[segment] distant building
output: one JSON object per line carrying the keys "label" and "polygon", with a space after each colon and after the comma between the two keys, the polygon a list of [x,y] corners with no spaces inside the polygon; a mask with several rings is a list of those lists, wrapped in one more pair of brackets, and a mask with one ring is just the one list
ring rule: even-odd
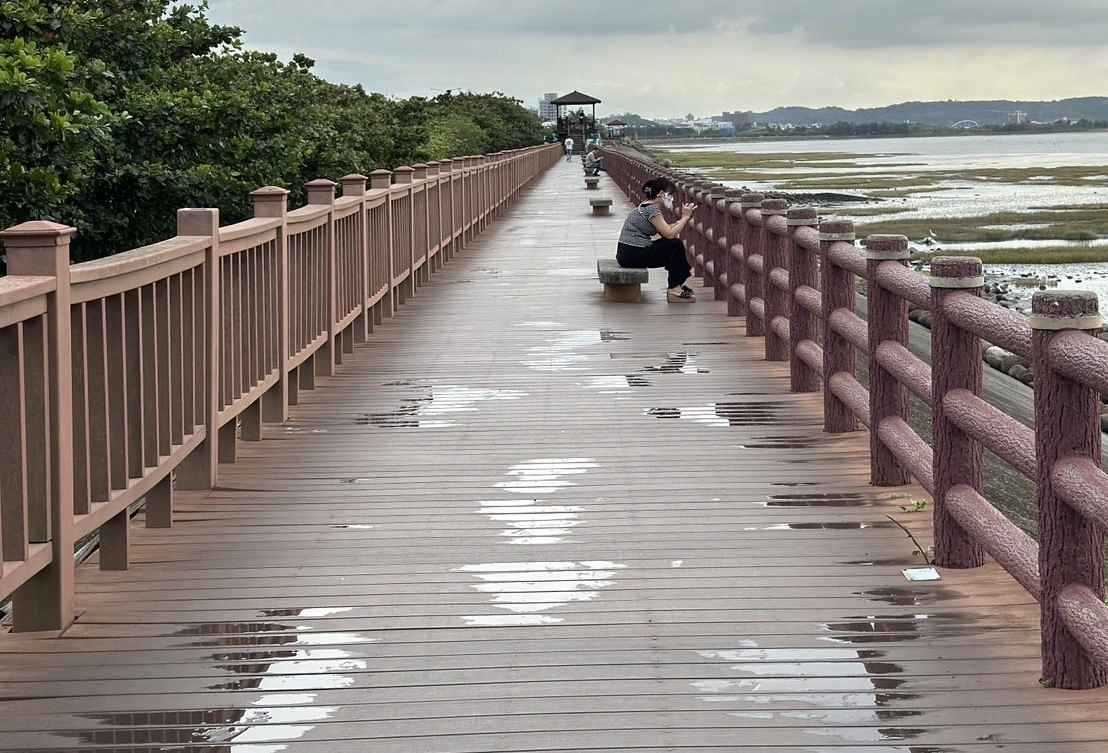
{"label": "distant building", "polygon": [[558,98],[558,93],[545,93],[539,101],[538,113],[540,120],[545,121],[552,120],[556,120],[557,116],[557,106],[552,104],[552,101]]}

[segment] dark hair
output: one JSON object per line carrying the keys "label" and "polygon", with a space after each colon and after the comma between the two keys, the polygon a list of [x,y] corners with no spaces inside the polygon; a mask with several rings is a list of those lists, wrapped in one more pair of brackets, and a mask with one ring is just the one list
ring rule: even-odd
{"label": "dark hair", "polygon": [[648,199],[653,199],[662,194],[671,192],[675,189],[675,185],[667,178],[659,177],[646,182],[643,187],[643,192]]}

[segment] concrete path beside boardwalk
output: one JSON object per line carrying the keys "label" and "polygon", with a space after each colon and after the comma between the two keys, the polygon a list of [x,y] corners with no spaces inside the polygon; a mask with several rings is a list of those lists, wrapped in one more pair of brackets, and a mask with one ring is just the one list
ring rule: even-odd
{"label": "concrete path beside boardwalk", "polygon": [[[655,272],[641,304],[606,304],[595,276],[595,258],[611,254],[627,203],[608,178],[586,193],[578,163],[558,162],[516,206],[442,271],[296,409],[288,425],[267,427],[264,442],[245,445],[211,496],[180,496],[181,521],[171,530],[136,530],[135,564],[128,573],[79,570],[81,619],[60,640],[0,635],[0,750],[97,751],[468,753],[491,751],[720,752],[727,751],[1100,753],[1108,744],[1108,691],[1066,692],[1039,687],[1037,606],[994,564],[971,572],[945,571],[942,582],[906,582],[901,569],[921,564],[893,516],[929,542],[929,514],[901,512],[922,490],[867,487],[867,436],[822,434],[820,396],[789,394],[786,368],[761,360],[762,344],[706,296],[690,307],[665,303],[664,272]],[[616,199],[613,217],[591,217],[587,199],[601,194]]]}

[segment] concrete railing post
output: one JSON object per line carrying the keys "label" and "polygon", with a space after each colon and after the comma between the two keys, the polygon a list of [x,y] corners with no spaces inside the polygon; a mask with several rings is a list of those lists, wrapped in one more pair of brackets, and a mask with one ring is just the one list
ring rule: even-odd
{"label": "concrete railing post", "polygon": [[277,340],[275,347],[279,369],[278,382],[262,396],[262,419],[267,422],[282,423],[288,420],[290,400],[295,402],[296,396],[289,396],[290,385],[286,368],[289,346],[288,342],[289,322],[288,306],[289,296],[287,228],[288,197],[290,192],[286,189],[273,186],[267,186],[256,190],[250,194],[256,218],[276,218],[282,221],[277,229],[276,246],[277,265],[275,271],[276,276],[277,300],[273,304],[277,321]]}
{"label": "concrete railing post", "polygon": [[734,250],[741,247],[741,220],[735,213],[741,210],[741,201],[742,192],[737,190],[729,190],[726,194],[727,249],[724,256],[724,266],[727,278],[727,316],[746,316],[745,300],[734,293],[737,288],[742,289],[745,278],[744,269],[745,265],[742,258],[735,258]]}
{"label": "concrete railing post", "polygon": [[774,269],[789,270],[786,255],[786,237],[775,234],[769,229],[769,218],[776,216],[786,216],[788,209],[788,202],[783,199],[770,199],[763,202],[761,207],[762,221],[760,246],[763,254],[763,267],[762,284],[763,288],[765,337],[764,345],[766,361],[784,361],[789,359],[789,343],[774,331],[773,323],[776,318],[786,318],[788,310],[787,292],[774,285],[771,277]]}
{"label": "concrete railing post", "polygon": [[19,632],[65,630],[74,620],[74,520],[75,504],[74,481],[73,370],[70,279],[70,244],[75,228],[50,222],[32,221],[15,226],[0,233],[6,247],[8,274],[12,276],[42,276],[55,278],[55,289],[48,297],[44,337],[46,372],[45,399],[47,409],[45,445],[46,459],[45,489],[32,489],[35,498],[27,500],[26,541],[50,542],[52,556],[50,564],[13,592],[14,629]]}
{"label": "concrete railing post", "polygon": [[726,291],[721,279],[726,275],[726,256],[720,242],[727,234],[725,190],[722,186],[716,185],[711,188],[709,198],[712,218],[709,235],[705,242],[705,256],[712,261],[712,269],[711,282],[714,300],[726,300]]}
{"label": "concrete railing post", "polygon": [[1053,473],[1056,462],[1073,457],[1087,458],[1099,467],[1101,460],[1101,439],[1098,392],[1053,370],[1049,354],[1054,338],[1072,338],[1076,329],[1095,336],[1102,326],[1096,293],[1085,291],[1048,291],[1035,293],[1032,299],[1033,358],[1039,525],[1039,566],[1041,581],[1041,611],[1043,678],[1058,688],[1075,689],[1097,687],[1106,683],[1106,672],[1091,660],[1063,620],[1058,607],[1058,598],[1066,587],[1084,586],[1102,601],[1105,596],[1103,570],[1105,537],[1091,521],[1065,503],[1054,490]]}
{"label": "concrete railing post", "polygon": [[203,405],[201,409],[206,439],[176,468],[176,489],[181,490],[210,490],[216,483],[220,451],[219,411],[220,407],[220,364],[223,357],[221,335],[221,263],[219,253],[219,209],[179,209],[177,215],[177,235],[209,237],[211,241],[206,252],[203,274],[204,286],[204,310],[196,312],[198,325],[203,324],[203,330],[197,329],[197,336],[203,331],[205,360],[203,368],[204,388],[202,394]]}
{"label": "concrete railing post", "polygon": [[322,278],[324,282],[323,298],[326,315],[324,323],[326,335],[325,343],[312,357],[316,376],[331,376],[334,372],[336,357],[335,330],[336,314],[335,310],[336,268],[335,258],[336,252],[334,216],[334,204],[336,183],[326,179],[316,179],[306,184],[307,205],[328,205],[329,209],[324,238],[324,257],[325,267]]}
{"label": "concrete railing post", "polygon": [[869,235],[866,240],[867,278],[867,320],[868,342],[871,482],[874,486],[900,486],[910,482],[910,473],[879,437],[879,428],[886,419],[899,418],[908,422],[909,394],[907,388],[878,363],[877,350],[883,342],[893,342],[906,346],[908,341],[908,304],[906,300],[876,283],[876,276],[879,265],[890,263],[906,266],[910,255],[907,237],[900,235]]}
{"label": "concrete railing post", "polygon": [[800,247],[796,241],[797,230],[801,227],[814,227],[818,225],[817,213],[814,208],[790,208],[787,214],[790,284],[788,299],[788,315],[790,323],[790,389],[794,392],[814,392],[819,390],[821,375],[815,371],[805,362],[797,356],[797,349],[801,342],[816,343],[818,338],[818,318],[809,310],[798,304],[796,297],[797,288],[804,287],[818,290],[818,265],[816,256],[808,249]]}
{"label": "concrete railing post", "polygon": [[762,194],[748,193],[741,196],[740,238],[744,250],[742,264],[741,279],[745,288],[746,336],[760,336],[764,334],[763,322],[750,311],[751,302],[756,298],[762,298],[762,277],[749,265],[752,257],[761,255],[759,228],[749,220],[749,213],[760,208],[765,198]]}
{"label": "concrete railing post", "polygon": [[857,429],[856,419],[851,409],[835,395],[829,387],[831,378],[836,373],[843,372],[854,375],[856,370],[856,350],[848,340],[834,330],[831,325],[831,314],[840,309],[855,312],[855,278],[854,274],[832,263],[829,257],[830,248],[837,242],[853,242],[855,238],[854,225],[849,221],[824,221],[819,224],[823,342],[824,353],[823,366],[825,432],[832,433],[852,432]]}
{"label": "concrete railing post", "polygon": [[946,301],[953,296],[980,296],[984,285],[981,260],[968,257],[946,257],[933,260],[929,280],[931,286],[932,407],[934,502],[933,508],[935,564],[943,567],[970,568],[985,564],[984,551],[961,527],[946,508],[946,496],[953,487],[964,484],[979,493],[983,493],[983,450],[980,444],[967,435],[947,418],[943,399],[953,390],[965,390],[978,397],[982,394],[983,369],[979,339],[975,334],[952,323],[945,314]]}

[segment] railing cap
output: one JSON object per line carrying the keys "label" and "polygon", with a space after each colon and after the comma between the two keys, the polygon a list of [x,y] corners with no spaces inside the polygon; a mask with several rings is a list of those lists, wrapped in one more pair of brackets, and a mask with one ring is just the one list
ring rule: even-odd
{"label": "railing cap", "polygon": [[1094,291],[1057,290],[1053,291],[1039,291],[1032,295],[1032,313],[1029,317],[1029,326],[1035,330],[1063,330],[1067,329],[1086,330],[1099,330],[1103,325],[1103,318],[1099,313],[1098,297]]}
{"label": "railing cap", "polygon": [[793,207],[788,209],[787,214],[787,225],[792,227],[809,226],[815,226],[818,222],[818,215],[817,210],[813,207]]}
{"label": "railing cap", "polygon": [[788,201],[781,198],[770,198],[762,201],[761,206],[762,214],[767,216],[778,215],[785,215],[788,207]]}
{"label": "railing cap", "polygon": [[854,222],[847,220],[825,220],[820,222],[818,227],[820,236],[820,241],[855,241],[855,235]]}
{"label": "railing cap", "polygon": [[0,232],[0,236],[9,247],[32,247],[64,245],[69,242],[69,238],[76,232],[76,228],[55,222],[40,220],[24,222]]}

